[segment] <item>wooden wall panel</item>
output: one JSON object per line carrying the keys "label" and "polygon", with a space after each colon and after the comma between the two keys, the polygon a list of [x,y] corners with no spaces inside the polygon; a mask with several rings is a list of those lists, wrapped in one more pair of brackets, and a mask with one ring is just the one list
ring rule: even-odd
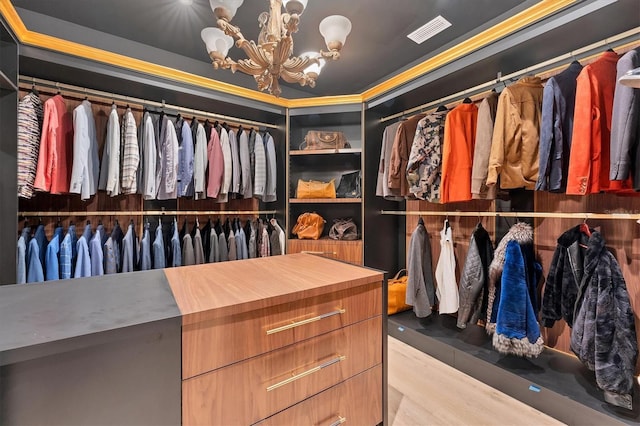
{"label": "wooden wall panel", "polygon": [[[640,333],[640,225],[632,220],[587,220],[590,227],[598,229],[603,236],[607,247],[614,255],[621,267],[624,276],[636,319],[636,330]],[[597,194],[586,196],[571,196],[541,192],[535,192],[536,211],[555,212],[624,213],[640,214],[640,197],[617,196],[612,194]],[[581,223],[573,219],[545,219],[535,219],[535,240],[537,253],[542,263],[545,279],[557,244],[557,238],[565,231]],[[570,330],[564,321],[558,321],[552,329],[542,329],[546,345],[570,354]],[[636,366],[636,373],[640,372],[640,360]]]}

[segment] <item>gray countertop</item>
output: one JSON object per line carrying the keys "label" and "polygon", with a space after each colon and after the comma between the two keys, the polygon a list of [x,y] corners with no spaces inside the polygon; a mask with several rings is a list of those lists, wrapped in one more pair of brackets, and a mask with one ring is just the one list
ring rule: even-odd
{"label": "gray countertop", "polygon": [[154,270],[96,277],[56,281],[39,284],[29,284],[0,286],[0,366],[89,345],[99,344],[119,337],[116,330],[181,316],[163,270]]}

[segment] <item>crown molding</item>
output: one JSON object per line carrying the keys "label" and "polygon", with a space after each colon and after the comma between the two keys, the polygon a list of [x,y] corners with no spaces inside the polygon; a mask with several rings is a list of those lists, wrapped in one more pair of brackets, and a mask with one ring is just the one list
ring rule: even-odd
{"label": "crown molding", "polygon": [[459,44],[359,94],[294,99],[278,98],[272,95],[163,66],[36,32],[28,30],[19,16],[10,0],[0,0],[0,12],[21,43],[79,57],[208,89],[281,107],[293,108],[340,105],[366,102],[409,82],[414,79],[491,43],[573,4],[580,0],[544,0]]}

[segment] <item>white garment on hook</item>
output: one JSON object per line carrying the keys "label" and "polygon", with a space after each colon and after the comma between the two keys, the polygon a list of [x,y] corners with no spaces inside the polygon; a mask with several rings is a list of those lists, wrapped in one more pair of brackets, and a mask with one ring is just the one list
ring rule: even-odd
{"label": "white garment on hook", "polygon": [[439,302],[439,314],[456,313],[459,307],[459,300],[458,287],[456,279],[456,264],[452,236],[452,229],[448,224],[447,219],[440,233],[441,238],[440,241],[441,251],[436,268],[436,272],[435,277],[437,286],[436,289],[436,295]]}

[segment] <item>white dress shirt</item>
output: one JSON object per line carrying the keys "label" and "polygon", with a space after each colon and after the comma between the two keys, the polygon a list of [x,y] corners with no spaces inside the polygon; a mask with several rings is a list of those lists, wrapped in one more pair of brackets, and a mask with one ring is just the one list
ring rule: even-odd
{"label": "white dress shirt", "polygon": [[73,112],[74,138],[73,148],[74,152],[72,173],[70,184],[70,192],[81,195],[81,200],[86,200],[96,193],[98,185],[99,175],[99,168],[98,145],[94,118],[90,102],[86,100],[76,107]]}
{"label": "white dress shirt", "polygon": [[208,159],[207,156],[207,144],[206,133],[203,125],[198,122],[196,133],[194,161],[194,179],[195,199],[206,199],[206,171]]}

